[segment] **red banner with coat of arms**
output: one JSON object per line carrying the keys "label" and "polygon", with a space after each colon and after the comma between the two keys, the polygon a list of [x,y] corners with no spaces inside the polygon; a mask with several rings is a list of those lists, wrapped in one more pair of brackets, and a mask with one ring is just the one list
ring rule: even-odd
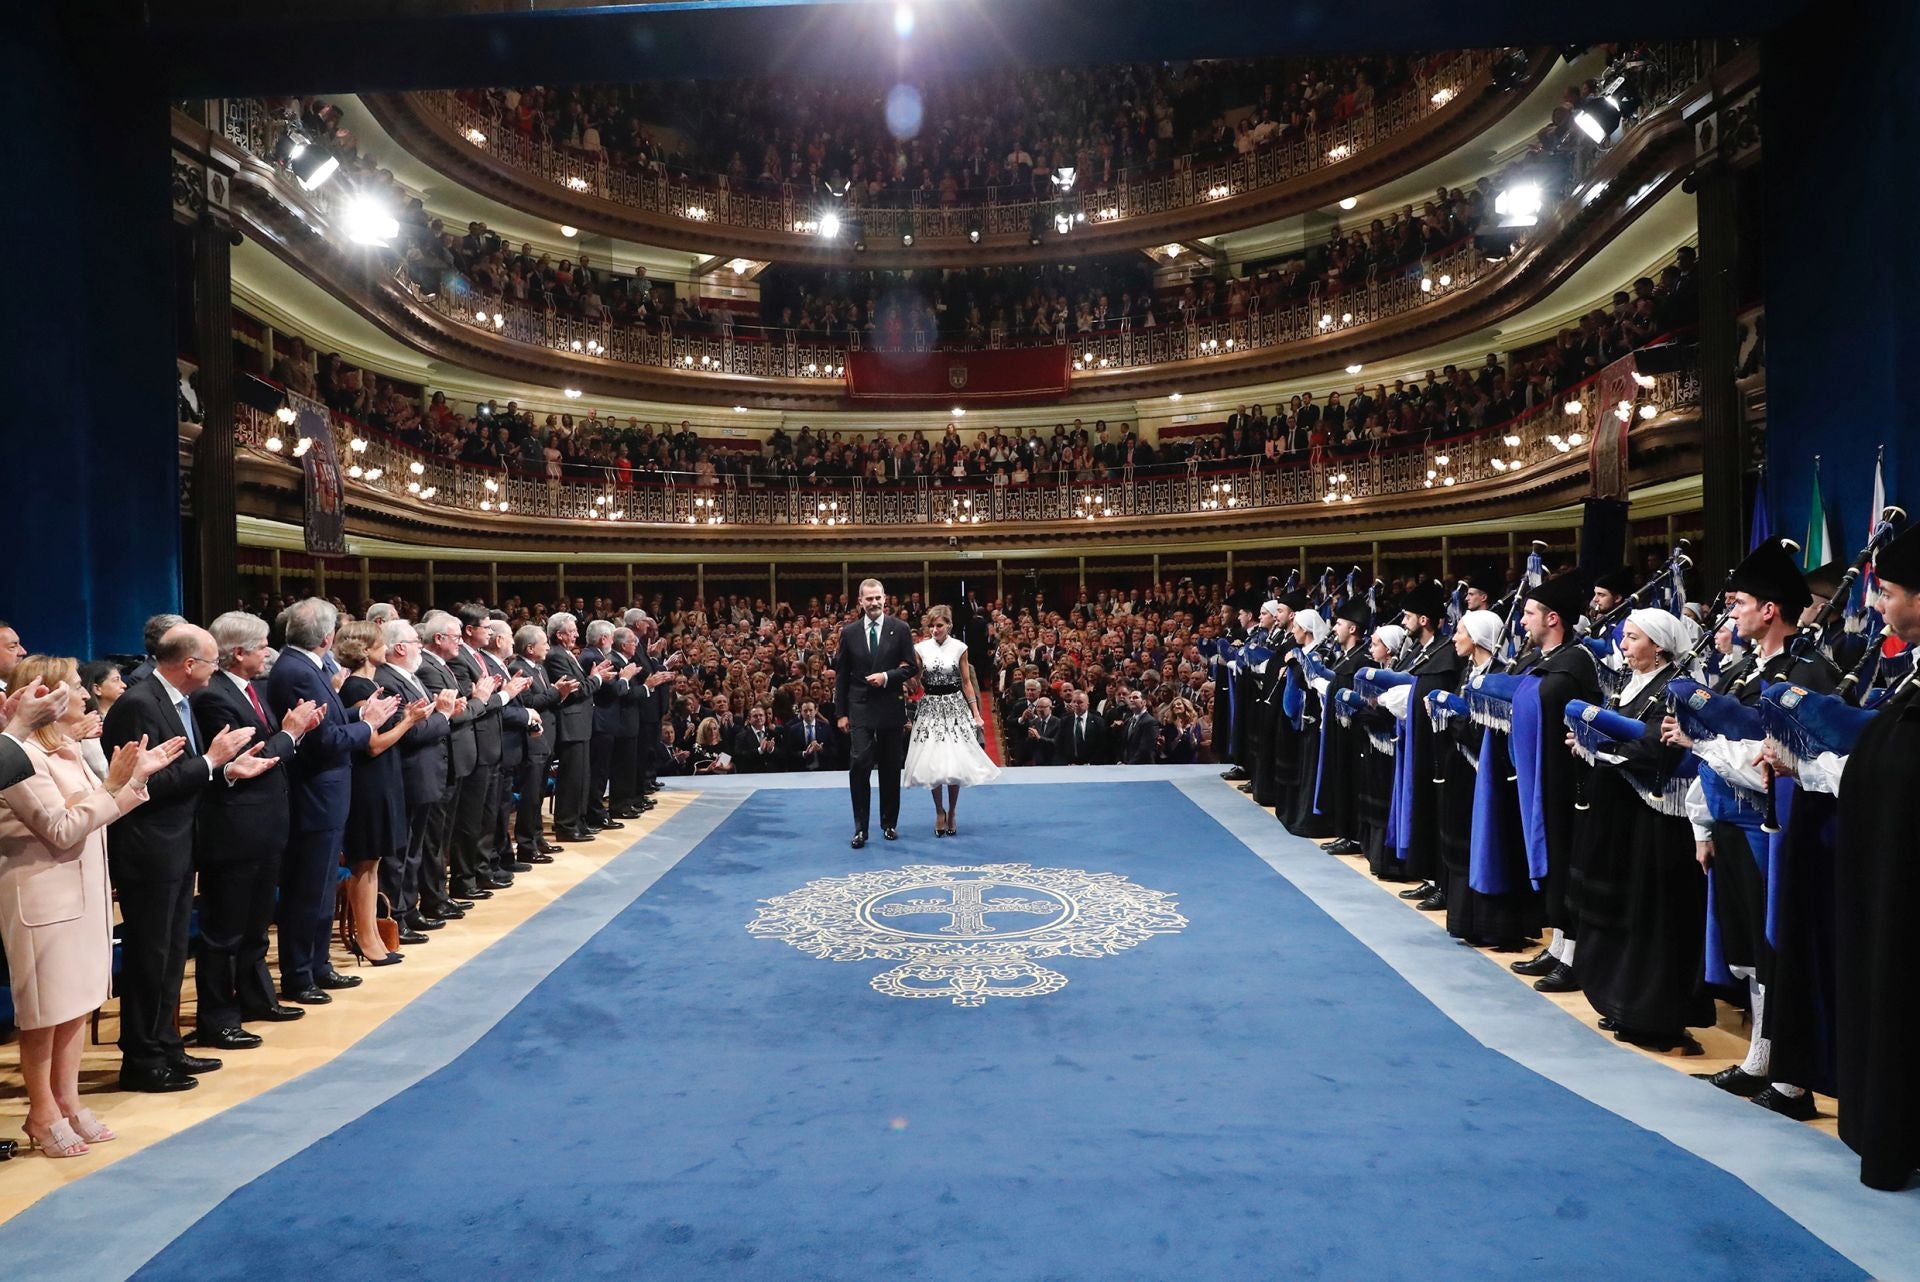
{"label": "red banner with coat of arms", "polygon": [[904,406],[966,403],[970,401],[1042,400],[1063,395],[1068,389],[1069,349],[1063,345],[1038,347],[952,352],[853,352],[848,355],[845,372],[847,395],[850,400],[887,402]]}

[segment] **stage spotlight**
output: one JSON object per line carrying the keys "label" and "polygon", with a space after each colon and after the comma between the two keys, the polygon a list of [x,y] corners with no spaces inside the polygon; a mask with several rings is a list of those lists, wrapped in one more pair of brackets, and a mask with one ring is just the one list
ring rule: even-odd
{"label": "stage spotlight", "polygon": [[982,226],[977,220],[969,224],[966,234],[969,244],[978,244],[982,237]]}
{"label": "stage spotlight", "polygon": [[1574,115],[1573,122],[1588,139],[1597,144],[1603,143],[1619,125],[1622,115],[1618,102],[1608,95],[1588,99],[1579,106]]}
{"label": "stage spotlight", "polygon": [[1350,211],[1356,208],[1358,202],[1356,197],[1349,197],[1341,199],[1338,203],[1339,208],[1344,211]]}
{"label": "stage spotlight", "polygon": [[818,234],[825,239],[834,239],[839,233],[842,227],[840,216],[835,212],[829,211],[822,214],[818,221]]}
{"label": "stage spotlight", "polygon": [[1051,172],[1050,179],[1052,185],[1063,195],[1069,193],[1074,186],[1077,178],[1077,168],[1069,166],[1063,166]]}
{"label": "stage spotlight", "polygon": [[342,215],[342,226],[351,242],[363,245],[387,245],[400,233],[397,219],[374,197],[362,193],[348,201]]}
{"label": "stage spotlight", "polygon": [[911,247],[914,243],[914,227],[911,215],[902,215],[898,228],[900,240],[903,247]]}
{"label": "stage spotlight", "polygon": [[1533,226],[1539,221],[1539,215],[1545,203],[1544,191],[1537,181],[1516,181],[1496,194],[1495,209],[1501,228],[1521,228]]}
{"label": "stage spotlight", "polygon": [[1060,212],[1055,214],[1053,221],[1054,229],[1059,235],[1065,235],[1071,231],[1073,224],[1072,216],[1065,212]]}
{"label": "stage spotlight", "polygon": [[329,153],[308,143],[302,135],[289,132],[288,163],[304,190],[313,191],[322,185],[338,171],[338,161]]}
{"label": "stage spotlight", "polygon": [[893,26],[897,37],[904,40],[911,36],[915,26],[915,13],[910,5],[902,3],[895,6],[893,17]]}

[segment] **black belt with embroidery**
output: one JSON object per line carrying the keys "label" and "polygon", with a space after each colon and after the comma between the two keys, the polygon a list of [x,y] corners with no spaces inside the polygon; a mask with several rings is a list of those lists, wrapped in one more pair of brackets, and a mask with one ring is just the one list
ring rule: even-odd
{"label": "black belt with embroidery", "polygon": [[924,684],[923,689],[925,694],[929,696],[954,694],[962,692],[962,686],[957,683],[948,685]]}

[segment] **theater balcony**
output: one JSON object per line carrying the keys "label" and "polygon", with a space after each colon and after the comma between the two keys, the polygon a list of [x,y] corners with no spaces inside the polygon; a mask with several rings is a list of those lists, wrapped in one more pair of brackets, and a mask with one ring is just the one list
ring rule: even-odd
{"label": "theater balcony", "polygon": [[[1529,526],[1576,524],[1579,500],[1595,493],[1633,497],[1667,513],[1698,510],[1698,384],[1689,368],[1646,374],[1629,355],[1565,394],[1566,399],[1479,431],[1419,443],[1385,443],[1368,450],[1112,470],[1100,478],[994,485],[920,479],[899,485],[854,481],[812,486],[791,478],[719,480],[678,473],[639,473],[623,484],[611,472],[575,471],[555,478],[465,466],[416,452],[338,415],[330,415],[322,449],[302,444],[290,406],[275,412],[242,406],[236,424],[239,512],[250,520],[297,531],[310,484],[333,492],[320,469],[337,465],[347,533],[354,540],[445,559],[611,557],[643,562],[836,560],[881,555],[951,559],[1095,554],[1120,549],[1364,547],[1382,532],[1466,532],[1502,538]],[[182,467],[192,467],[194,427],[183,428]],[[309,401],[316,425],[326,409]]]}
{"label": "theater balcony", "polygon": [[412,154],[448,177],[537,217],[625,240],[713,254],[784,260],[853,260],[875,267],[924,267],[1039,261],[1061,254],[1051,235],[1032,236],[1062,211],[1075,220],[1071,253],[1092,254],[1200,237],[1326,207],[1410,172],[1469,143],[1499,122],[1557,62],[1552,50],[1467,50],[1450,53],[1426,76],[1348,122],[1240,159],[1209,160],[1184,156],[1103,187],[1089,186],[1040,200],[989,192],[944,208],[930,191],[892,205],[861,200],[856,192],[831,205],[837,214],[865,222],[866,240],[857,252],[851,235],[822,237],[819,224],[827,205],[789,184],[729,182],[713,175],[670,176],[611,169],[561,147],[540,146],[486,118],[451,91],[362,96],[382,128]]}
{"label": "theater balcony", "polygon": [[[1556,160],[1552,181],[1565,193],[1511,249],[1465,240],[1400,273],[1268,311],[1140,330],[1120,329],[1072,338],[1046,399],[1071,406],[1215,391],[1326,374],[1477,335],[1552,296],[1613,241],[1682,185],[1694,161],[1693,141],[1683,107],[1701,92],[1731,94],[1758,78],[1757,57],[1749,51],[1713,67],[1711,46],[1682,43],[1664,52],[1641,116],[1608,149],[1583,148]],[[848,367],[859,358],[857,343],[804,340],[798,332],[723,324],[692,332],[581,322],[447,289],[425,290],[402,269],[352,241],[325,187],[309,193],[261,147],[263,134],[247,111],[228,111],[226,130],[214,134],[181,114],[175,117],[176,139],[221,151],[236,172],[234,209],[248,235],[397,340],[436,362],[524,385],[577,389],[587,396],[809,412],[851,408]],[[982,352],[981,365],[1006,358],[1004,352]]]}

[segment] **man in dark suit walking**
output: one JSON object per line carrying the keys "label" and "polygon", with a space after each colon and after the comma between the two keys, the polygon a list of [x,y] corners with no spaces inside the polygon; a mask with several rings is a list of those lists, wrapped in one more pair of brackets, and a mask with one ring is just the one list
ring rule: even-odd
{"label": "man in dark suit walking", "polygon": [[547,625],[549,647],[545,662],[547,675],[560,696],[558,731],[554,740],[557,769],[554,811],[556,841],[583,842],[593,839],[586,825],[590,742],[593,731],[593,693],[611,674],[611,665],[603,661],[589,671],[583,668],[574,650],[579,638],[577,618],[572,613],[560,612],[550,615]]}
{"label": "man in dark suit walking", "polygon": [[[200,945],[196,956],[197,1044],[209,1048],[235,1050],[259,1045],[260,1037],[243,1029],[243,1021],[287,1021],[304,1016],[303,1008],[279,1004],[267,957],[284,852],[290,829],[289,771],[274,768],[255,778],[217,778],[201,795],[194,851],[200,898]],[[219,673],[188,699],[200,740],[209,742],[230,726],[254,729],[259,755],[287,762],[295,753],[299,739],[320,723],[320,706],[309,700],[295,705],[275,724],[255,683],[265,666],[269,628],[265,620],[239,610],[216,617],[209,629],[218,650]]]}
{"label": "man in dark suit walking", "polygon": [[121,1003],[121,1089],[148,1092],[182,1091],[196,1085],[193,1074],[217,1070],[221,1061],[187,1055],[175,1021],[189,943],[195,823],[200,795],[220,774],[232,780],[256,777],[277,764],[275,759],[241,751],[257,733],[250,724],[236,725],[204,739],[194,724],[188,699],[217,672],[216,645],[205,630],[184,623],[167,631],[155,648],[153,674],[118,699],[105,717],[102,747],[109,755],[122,744],[144,740],[151,746],[184,736],[187,745],[181,758],[149,778],[149,802],[113,825],[108,832],[109,869],[119,898],[123,923],[123,967],[118,986]]}
{"label": "man in dark suit walking", "polygon": [[870,812],[870,771],[879,768],[881,823],[885,839],[896,840],[905,739],[905,685],[915,672],[911,631],[905,623],[885,614],[886,592],[880,580],[869,578],[861,583],[859,593],[860,616],[842,629],[833,665],[836,673],[836,706],[842,711],[838,727],[850,737],[849,789],[856,826],[851,844],[856,850],[866,845]]}
{"label": "man in dark suit walking", "polygon": [[[421,880],[426,841],[444,839],[444,807],[449,785],[449,747],[453,729],[451,718],[459,712],[458,692],[449,685],[430,691],[418,674],[423,662],[420,638],[413,624],[396,618],[383,625],[388,658],[375,675],[376,684],[408,705],[424,697],[435,700],[434,712],[411,727],[399,742],[408,831],[407,847],[396,857],[381,860],[380,887],[404,933],[418,936],[444,925],[444,917],[421,911]],[[463,915],[463,911],[436,900],[433,907]]]}
{"label": "man in dark suit walking", "polygon": [[268,696],[272,715],[281,717],[305,700],[317,703],[325,712],[317,728],[303,736],[291,763],[291,832],[285,861],[279,916],[279,955],[283,996],[304,1006],[329,1003],[329,991],[357,987],[361,980],[341,974],[332,965],[328,951],[334,922],[335,884],[351,797],[353,754],[366,750],[375,725],[384,725],[400,705],[391,695],[377,691],[349,714],[324,672],[338,622],[338,611],[322,598],[306,598],[285,611],[286,644],[268,676]]}

